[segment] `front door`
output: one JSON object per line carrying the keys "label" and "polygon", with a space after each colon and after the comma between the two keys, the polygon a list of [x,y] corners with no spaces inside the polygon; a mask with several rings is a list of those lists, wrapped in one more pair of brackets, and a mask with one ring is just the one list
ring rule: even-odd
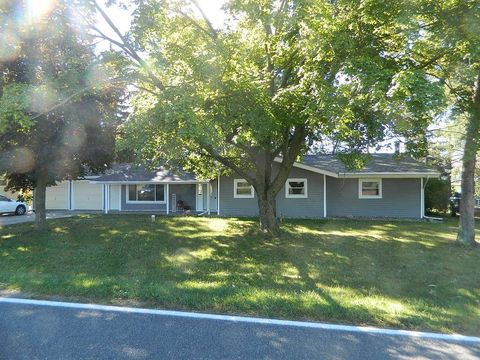
{"label": "front door", "polygon": [[204,209],[204,204],[203,197],[204,199],[203,192],[203,184],[197,184],[196,195],[196,210],[199,211],[203,211]]}

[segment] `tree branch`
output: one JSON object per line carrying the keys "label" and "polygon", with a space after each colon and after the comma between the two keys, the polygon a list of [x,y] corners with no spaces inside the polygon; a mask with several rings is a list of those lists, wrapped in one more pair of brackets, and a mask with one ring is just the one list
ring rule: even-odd
{"label": "tree branch", "polygon": [[280,165],[280,169],[275,178],[272,182],[271,186],[273,193],[277,193],[280,190],[288,176],[297,156],[299,153],[304,142],[306,127],[304,124],[295,128],[294,133],[293,133],[287,146],[287,151],[283,153],[282,161]]}
{"label": "tree branch", "polygon": [[221,155],[209,144],[202,143],[200,144],[207,153],[213,158],[218,161],[225,166],[231,169],[248,182],[252,185],[256,184],[255,178],[254,178],[249,174],[233,162],[228,158]]}
{"label": "tree branch", "polygon": [[190,1],[197,9],[199,11],[210,30],[212,36],[215,40],[218,38],[218,34],[217,32],[212,25],[212,24],[206,15],[203,11],[203,10],[196,0],[190,0]]}
{"label": "tree branch", "polygon": [[180,10],[176,10],[175,12],[176,12],[185,18],[193,25],[198,29],[207,35],[214,40],[218,39],[217,38],[216,36],[211,33],[212,32],[208,30],[203,27],[194,19],[184,12]]}
{"label": "tree branch", "polygon": [[[98,35],[90,35],[92,36],[101,39],[105,40],[117,46],[122,50],[129,56],[133,58],[136,61],[134,56],[125,45],[117,41],[106,35],[102,32],[96,27],[90,24],[90,28],[98,33]],[[138,61],[137,62],[139,65]]]}
{"label": "tree branch", "polygon": [[160,80],[151,70],[147,63],[141,58],[125,37],[116,26],[110,18],[101,7],[96,0],[92,0],[95,7],[98,10],[102,17],[121,40],[124,46],[128,49],[130,54],[147,72],[151,80],[154,84],[158,88],[163,91],[165,88],[164,84]]}
{"label": "tree branch", "polygon": [[[40,117],[46,115],[51,112],[64,105],[77,96],[81,95],[83,93],[88,90],[92,89],[98,85],[93,85],[91,86],[85,87],[74,93],[69,96],[63,100],[53,106],[47,110],[40,113],[31,117],[30,116],[30,120],[35,120]],[[119,81],[118,83],[123,83],[123,81]],[[109,82],[110,85],[113,82]]]}

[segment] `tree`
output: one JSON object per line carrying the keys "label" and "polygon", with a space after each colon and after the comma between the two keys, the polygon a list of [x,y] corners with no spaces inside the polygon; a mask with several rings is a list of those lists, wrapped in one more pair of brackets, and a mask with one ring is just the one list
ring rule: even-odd
{"label": "tree", "polygon": [[265,0],[229,1],[224,10],[230,14],[229,27],[215,29],[196,1],[147,1],[137,1],[131,33],[123,35],[98,4],[97,9],[117,35],[114,40],[92,26],[97,36],[115,44],[130,61],[137,89],[132,105],[133,113],[126,125],[124,142],[150,162],[165,160],[171,165],[179,164],[207,178],[216,175],[217,171],[232,172],[245,179],[253,186],[257,194],[261,228],[268,233],[276,233],[275,197],[284,184],[295,161],[308,150],[309,145],[323,137],[338,139],[357,154],[388,135],[401,134],[407,138],[412,149],[419,149],[418,144],[425,145],[424,130],[431,119],[428,110],[437,99],[425,90],[433,85],[422,72],[409,71],[408,82],[396,52],[409,48],[409,37],[402,33],[400,19],[405,19],[407,8],[395,2],[367,3],[352,0],[330,1],[281,1]]}
{"label": "tree", "polygon": [[440,81],[447,88],[449,100],[449,111],[457,120],[457,130],[465,123],[463,142],[463,150],[461,184],[462,200],[460,204],[460,221],[457,239],[460,243],[471,246],[475,246],[475,220],[474,216],[475,172],[476,159],[479,145],[480,127],[480,35],[477,30],[480,26],[480,1],[474,0],[434,1],[426,0],[422,2],[416,17],[418,26],[422,30],[412,46],[410,56],[417,62],[413,65],[420,66],[431,77]]}
{"label": "tree", "polygon": [[75,21],[75,2],[59,1],[52,11],[37,17],[30,6],[35,6],[35,2],[21,1],[10,1],[0,3],[2,39],[7,40],[2,44],[0,64],[0,173],[6,173],[7,188],[14,190],[35,190],[34,203],[37,227],[45,228],[45,202],[46,188],[57,181],[82,175],[86,165],[93,170],[102,170],[111,161],[114,144],[115,127],[118,121],[117,107],[121,92],[110,83],[103,80],[101,63],[96,59],[90,42],[82,34]]}

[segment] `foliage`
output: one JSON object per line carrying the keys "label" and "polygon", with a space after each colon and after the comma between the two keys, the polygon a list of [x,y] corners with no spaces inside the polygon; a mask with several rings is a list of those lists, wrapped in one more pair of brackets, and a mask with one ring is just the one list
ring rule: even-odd
{"label": "foliage", "polygon": [[[16,48],[11,57],[0,52],[0,172],[6,172],[7,189],[20,190],[40,189],[57,181],[82,175],[86,165],[93,170],[102,170],[112,159],[114,144],[115,128],[119,121],[119,112],[117,108],[123,92],[112,80],[113,75],[94,53],[91,43],[85,36],[76,20],[77,2],[59,1],[50,13],[32,16],[36,2],[23,1],[19,2],[1,2],[0,7],[0,32],[10,47]],[[37,204],[41,209],[45,205]]]}
{"label": "foliage", "polygon": [[428,211],[432,211],[447,212],[449,207],[449,199],[451,195],[451,188],[449,182],[445,180],[437,179],[429,179],[425,187],[425,206]]}
{"label": "foliage", "polygon": [[[224,8],[231,18],[224,29],[215,29],[193,1],[137,1],[131,32],[122,38],[121,51],[131,59],[130,73],[135,73],[137,91],[132,102],[133,113],[124,130],[125,135],[121,139],[122,149],[131,148],[150,165],[164,161],[169,165],[182,167],[209,179],[219,172],[234,172],[252,184],[257,192],[261,216],[274,215],[274,197],[283,185],[294,161],[307,152],[310,144],[329,138],[342,143],[344,152],[349,151],[359,154],[370,146],[390,136],[404,136],[412,153],[424,154],[426,149],[425,130],[438,106],[442,104],[442,86],[422,72],[408,66],[401,55],[406,52],[417,33],[411,30],[411,8],[400,2],[360,2],[353,0],[329,1],[229,1]],[[278,165],[273,160],[280,155],[284,161]],[[139,60],[139,52],[147,57]]]}
{"label": "foliage", "polygon": [[480,140],[480,34],[472,29],[480,27],[480,0],[458,0],[437,2],[426,0],[421,2],[422,6],[418,16],[418,24],[422,31],[411,48],[411,57],[425,73],[438,80],[448,91],[449,102],[451,114],[457,118],[457,129],[462,129],[461,125],[465,120],[464,136],[462,136],[463,149],[462,160],[462,200],[460,204],[461,216],[458,237],[458,241],[471,246],[475,245],[474,210],[474,202],[475,188],[474,183],[476,159]]}
{"label": "foliage", "polygon": [[278,238],[264,239],[253,220],[239,219],[185,217],[160,217],[153,224],[148,216],[136,215],[88,215],[51,221],[52,232],[35,234],[29,224],[0,228],[0,289],[23,292],[40,297],[64,297],[73,301],[136,304],[143,306],[302,320],[322,321],[480,335],[478,272],[473,272],[480,260],[480,253],[462,248],[455,243],[455,218],[441,223],[336,220],[332,221],[289,220],[282,223],[282,232]]}

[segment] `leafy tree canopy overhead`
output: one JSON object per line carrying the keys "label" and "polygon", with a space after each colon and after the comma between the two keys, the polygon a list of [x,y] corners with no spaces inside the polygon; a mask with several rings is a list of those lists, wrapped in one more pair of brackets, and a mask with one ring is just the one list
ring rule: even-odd
{"label": "leafy tree canopy overhead", "polygon": [[[0,3],[0,33],[5,41],[0,48],[0,174],[6,174],[7,188],[18,190],[36,189],[36,200],[37,220],[44,221],[45,187],[66,178],[74,178],[82,174],[85,165],[95,170],[104,169],[113,158],[115,128],[119,121],[121,113],[119,103],[124,90],[119,87],[107,65],[94,52],[94,47],[76,20],[77,11],[83,3],[75,1],[56,1],[53,6],[43,9],[37,2],[21,1],[5,1]],[[40,8],[46,11],[39,14]]]}
{"label": "leafy tree canopy overhead", "polygon": [[340,139],[348,150],[361,151],[390,135],[406,135],[412,150],[425,151],[424,130],[440,101],[442,89],[425,76],[423,72],[405,68],[401,62],[414,31],[408,32],[410,8],[397,2],[355,1],[231,1],[225,6],[233,21],[224,29],[214,29],[207,19],[202,19],[189,1],[141,1],[135,12],[131,36],[137,45],[148,57],[148,65],[162,87],[158,87],[145,73],[138,79],[145,91],[138,92],[133,104],[134,114],[129,124],[129,142],[147,159],[167,159],[185,164],[198,172],[216,168],[210,162],[219,155],[238,167],[253,166],[250,158],[262,149],[282,156],[285,140],[297,128],[303,127],[307,143],[326,137]]}

